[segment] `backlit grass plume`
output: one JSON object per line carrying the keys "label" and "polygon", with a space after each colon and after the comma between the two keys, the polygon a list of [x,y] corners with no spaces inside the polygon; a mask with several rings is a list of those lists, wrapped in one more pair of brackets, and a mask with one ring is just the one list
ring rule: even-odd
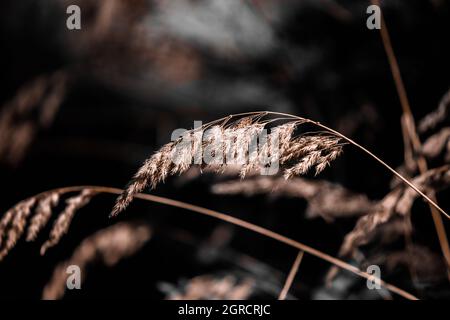
{"label": "backlit grass plume", "polygon": [[[415,185],[367,149],[339,132],[320,123],[312,120],[284,113],[264,111],[231,115],[185,132],[181,137],[163,146],[152,156],[145,161],[118,199],[111,213],[112,217],[124,210],[131,202],[135,195],[143,191],[149,186],[153,189],[171,175],[184,173],[193,165],[200,165],[201,168],[223,172],[230,166],[236,168],[236,162],[205,162],[203,150],[219,150],[226,156],[238,161],[241,166],[240,175],[242,179],[249,173],[267,166],[267,162],[262,162],[261,158],[276,162],[283,167],[283,174],[286,179],[305,174],[314,169],[316,175],[323,171],[326,167],[342,153],[344,144],[350,144],[358,148],[376,160],[441,213],[450,219],[450,215]],[[295,135],[296,129],[305,123],[317,127],[322,131],[305,133],[301,135]],[[258,139],[257,148],[246,148],[254,138]],[[271,129],[269,134],[262,140],[260,134],[267,128]],[[272,149],[277,146],[276,152]]]}

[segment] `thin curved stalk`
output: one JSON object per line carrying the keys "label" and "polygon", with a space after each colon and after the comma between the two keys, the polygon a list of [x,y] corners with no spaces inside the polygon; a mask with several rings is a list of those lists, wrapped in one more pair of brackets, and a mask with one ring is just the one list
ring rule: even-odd
{"label": "thin curved stalk", "polygon": [[[275,240],[305,252],[322,260],[324,260],[338,267],[351,272],[361,277],[372,281],[377,280],[384,287],[388,290],[410,300],[418,300],[418,298],[402,289],[399,288],[363,271],[358,268],[343,261],[302,243],[272,231],[232,216],[216,211],[195,205],[172,199],[148,194],[138,193],[133,197],[143,200],[162,204],[187,210],[208,216],[233,224]],[[72,192],[78,192],[88,188],[98,193],[121,194],[124,189],[110,187],[98,186],[72,186],[43,192],[36,196],[57,192],[60,194]]]}

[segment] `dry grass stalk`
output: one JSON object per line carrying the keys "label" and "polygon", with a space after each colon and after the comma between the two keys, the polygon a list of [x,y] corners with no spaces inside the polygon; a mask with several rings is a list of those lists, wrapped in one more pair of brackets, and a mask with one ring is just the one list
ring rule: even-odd
{"label": "dry grass stalk", "polygon": [[66,270],[68,266],[75,265],[79,267],[81,271],[81,275],[85,275],[87,266],[93,263],[98,259],[104,264],[109,267],[113,266],[121,260],[133,255],[151,238],[151,231],[149,227],[141,224],[139,225],[131,223],[118,223],[110,227],[104,229],[85,239],[75,250],[70,259],[58,265],[55,269],[51,280],[45,287],[42,294],[42,298],[48,300],[53,300],[62,298],[65,292],[67,275]]}
{"label": "dry grass stalk", "polygon": [[278,300],[285,300],[290,288],[291,288],[293,282],[298,271],[300,265],[302,261],[304,255],[304,251],[300,251],[297,255],[295,260],[292,266],[285,283],[282,290],[279,295]]}
{"label": "dry grass stalk", "polygon": [[[432,169],[421,175],[413,180],[415,184],[421,188],[429,193],[433,192],[437,192],[443,189],[448,187],[450,184],[450,166],[446,165],[438,168]],[[398,203],[396,207],[396,211],[402,215],[409,213],[413,204],[414,200],[418,198],[417,194],[409,189],[406,189],[403,194]]]}
{"label": "dry grass stalk", "polygon": [[368,239],[370,243],[374,239],[380,242],[381,245],[386,244],[392,244],[396,240],[403,236],[408,235],[412,235],[413,231],[413,227],[409,216],[407,217],[398,217],[391,219],[387,222],[377,227],[374,233],[372,239]]}
{"label": "dry grass stalk", "polygon": [[178,292],[175,292],[166,297],[167,300],[206,300],[204,299],[213,300],[245,300],[249,298],[253,291],[254,281],[251,279],[246,279],[239,281],[233,276],[229,275],[224,277],[216,277],[208,275],[203,275],[190,279],[184,288]]}
{"label": "dry grass stalk", "polygon": [[[70,198],[65,201],[67,205],[63,212],[59,216],[55,222],[51,231],[49,239],[43,244],[40,251],[43,256],[47,250],[57,244],[63,236],[63,235],[67,233],[73,218],[76,212],[81,208],[88,204],[92,198],[96,194],[93,190],[85,189],[78,195]],[[36,227],[39,225],[37,224],[34,226]],[[38,223],[39,221],[34,221]]]}
{"label": "dry grass stalk", "polygon": [[433,112],[429,114],[424,118],[420,122],[418,127],[420,132],[426,132],[434,128],[441,123],[447,118],[449,114],[450,102],[450,89],[443,97],[440,102],[438,108]]}
{"label": "dry grass stalk", "polygon": [[285,196],[305,199],[309,203],[305,214],[309,218],[313,218],[320,216],[326,220],[331,222],[334,218],[343,217],[357,216],[368,213],[374,205],[365,195],[353,193],[341,185],[322,180],[311,180],[297,177],[287,180],[281,177],[275,176],[254,176],[245,180],[234,180],[216,183],[212,187],[212,192],[216,194],[225,195],[229,195],[242,194],[246,196],[251,196],[259,194],[268,194],[273,197]]}

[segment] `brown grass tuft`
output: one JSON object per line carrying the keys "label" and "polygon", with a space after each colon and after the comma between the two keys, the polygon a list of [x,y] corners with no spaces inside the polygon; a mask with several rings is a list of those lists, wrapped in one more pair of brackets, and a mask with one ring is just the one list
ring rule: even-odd
{"label": "brown grass tuft", "polygon": [[[360,218],[352,231],[346,235],[344,242],[340,250],[340,256],[348,256],[359,246],[365,244],[370,240],[373,233],[379,226],[384,224],[397,215],[402,216],[409,216],[412,207],[415,201],[418,197],[414,190],[401,188],[397,188],[386,196],[379,204],[377,208],[372,212]],[[434,192],[450,185],[450,166],[443,166],[443,167],[432,169],[414,179],[413,183],[426,192]]]}
{"label": "brown grass tuft", "polygon": [[444,280],[446,277],[446,265],[442,258],[437,254],[426,247],[421,245],[413,245],[407,250],[395,251],[387,253],[379,254],[369,259],[370,264],[384,265],[389,272],[391,272],[395,269],[402,266],[415,271],[416,280],[420,281],[423,283],[438,282]]}
{"label": "brown grass tuft", "polygon": [[54,270],[53,275],[50,281],[45,287],[42,294],[42,298],[46,300],[53,300],[62,298],[65,292],[67,275],[66,270],[69,265],[77,265],[81,270],[81,275],[85,274],[87,266],[98,258],[104,264],[110,267],[115,265],[121,260],[134,254],[151,238],[151,231],[149,227],[141,224],[125,223],[117,223],[117,224],[99,231],[93,235],[85,239],[75,250],[71,258],[57,266]]}

